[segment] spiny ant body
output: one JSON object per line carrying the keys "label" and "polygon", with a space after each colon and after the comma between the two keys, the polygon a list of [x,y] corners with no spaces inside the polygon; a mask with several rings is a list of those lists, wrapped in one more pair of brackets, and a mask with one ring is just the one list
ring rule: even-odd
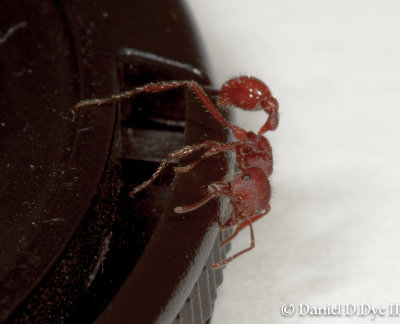
{"label": "spiny ant body", "polygon": [[228,221],[218,220],[220,230],[235,227],[234,233],[221,243],[221,247],[233,239],[242,229],[249,226],[251,237],[251,243],[249,247],[211,266],[214,269],[221,267],[254,247],[255,243],[254,234],[252,223],[269,212],[271,191],[268,176],[272,173],[273,163],[271,146],[268,141],[262,134],[276,129],[279,121],[278,102],[272,95],[268,87],[261,81],[253,77],[241,76],[227,81],[222,86],[218,96],[217,105],[221,107],[232,106],[251,111],[264,110],[268,115],[267,120],[257,133],[249,132],[238,126],[232,125],[225,120],[199,85],[193,81],[176,81],[152,83],[103,99],[97,99],[82,101],[71,109],[74,114],[83,107],[94,105],[102,105],[121,100],[130,98],[140,93],[155,93],[179,87],[186,86],[194,91],[211,115],[224,126],[231,130],[236,140],[228,143],[222,143],[210,141],[185,147],[169,154],[149,180],[136,187],[130,194],[134,195],[152,183],[167,166],[171,160],[179,159],[199,150],[205,151],[197,160],[186,166],[176,167],[175,172],[180,173],[189,172],[204,159],[225,151],[234,151],[239,171],[230,182],[218,182],[210,184],[203,199],[191,205],[173,208],[176,213],[185,213],[195,210],[215,197],[222,196],[228,197],[232,206],[232,211]]}

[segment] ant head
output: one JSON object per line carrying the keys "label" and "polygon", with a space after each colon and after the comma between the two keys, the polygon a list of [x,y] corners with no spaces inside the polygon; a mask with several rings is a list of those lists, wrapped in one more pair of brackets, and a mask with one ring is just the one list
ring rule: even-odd
{"label": "ant head", "polygon": [[278,115],[278,110],[279,106],[278,102],[271,94],[270,90],[266,84],[256,78],[248,76],[240,76],[226,81],[221,88],[217,103],[220,106],[234,106],[246,110],[251,110],[255,111],[260,110],[264,110],[269,115],[267,121],[258,132],[259,135],[269,130],[274,130],[278,125],[279,116]]}

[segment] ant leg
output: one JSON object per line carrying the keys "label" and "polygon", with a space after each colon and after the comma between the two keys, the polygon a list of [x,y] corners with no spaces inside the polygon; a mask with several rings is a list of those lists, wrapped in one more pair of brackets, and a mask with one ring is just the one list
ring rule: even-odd
{"label": "ant leg", "polygon": [[211,268],[212,269],[216,269],[221,267],[230,262],[239,256],[249,251],[254,248],[255,244],[255,241],[253,228],[251,220],[248,218],[241,223],[241,224],[245,223],[247,224],[242,227],[249,226],[251,235],[251,243],[249,247],[237,253],[232,256],[225,259],[212,265]]}
{"label": "ant leg", "polygon": [[[205,158],[206,158],[205,153],[204,153],[195,161],[191,163],[186,166],[182,166],[174,167],[174,171],[177,173],[185,173],[191,170]],[[204,145],[204,149],[213,150],[215,146],[216,148],[222,144],[214,141],[206,141],[201,144]]]}
{"label": "ant leg", "polygon": [[185,86],[193,90],[211,115],[220,123],[232,131],[236,139],[244,139],[248,133],[245,130],[238,126],[233,126],[224,119],[207,95],[198,83],[194,81],[169,81],[165,82],[151,83],[117,94],[111,96],[107,98],[99,99],[93,99],[83,100],[71,108],[71,111],[75,119],[77,111],[85,107],[95,105],[99,106],[108,104],[131,98],[141,93],[156,93],[180,87]]}
{"label": "ant leg", "polygon": [[183,147],[183,148],[177,151],[170,153],[165,160],[161,163],[157,169],[153,174],[150,179],[144,182],[140,185],[134,188],[129,194],[131,197],[145,188],[153,182],[167,166],[170,161],[172,160],[181,158],[187,156],[196,151],[202,149],[207,149],[209,145],[208,143],[201,143],[195,145]]}
{"label": "ant leg", "polygon": [[75,115],[78,110],[82,108],[94,105],[100,106],[127,99],[131,98],[141,93],[156,93],[180,87],[185,86],[189,88],[194,91],[211,115],[218,121],[225,126],[230,129],[234,129],[234,126],[230,125],[222,116],[211,101],[207,95],[198,83],[194,81],[170,81],[164,82],[149,83],[143,86],[139,87],[117,94],[111,96],[107,98],[99,99],[94,99],[84,100],[72,107],[71,112]]}
{"label": "ant leg", "polygon": [[[254,248],[255,244],[255,241],[253,228],[252,223],[253,223],[259,219],[264,216],[269,212],[270,208],[268,208],[265,212],[258,215],[256,215],[246,219],[237,226],[234,233],[226,239],[220,244],[220,247],[222,247],[230,241],[243,229],[247,226],[249,226],[251,235],[251,242],[250,247],[247,248],[237,253],[232,256],[225,259],[211,266],[211,269],[216,269],[221,267],[230,262],[234,259],[243,254]],[[230,224],[225,227],[231,227],[232,225]]]}
{"label": "ant leg", "polygon": [[176,167],[174,168],[175,172],[179,173],[183,173],[187,172],[191,170],[201,162],[202,160],[207,158],[225,151],[233,150],[238,146],[242,145],[244,143],[241,141],[237,142],[232,142],[223,144],[216,142],[205,142],[202,144],[210,144],[210,149],[204,153],[195,161],[186,166],[182,166]]}
{"label": "ant leg", "polygon": [[99,106],[108,104],[131,98],[141,93],[156,93],[179,87],[185,86],[190,82],[196,82],[192,81],[172,81],[168,82],[163,82],[149,83],[143,86],[134,88],[130,90],[116,94],[106,98],[100,99],[94,99],[84,100],[73,106],[71,110],[74,115],[79,109],[90,106],[95,105]]}
{"label": "ant leg", "polygon": [[184,213],[190,212],[202,206],[208,202],[210,200],[218,195],[224,195],[232,199],[236,199],[235,198],[231,192],[229,185],[229,184],[224,183],[220,182],[216,182],[216,183],[211,184],[207,187],[208,193],[204,198],[197,202],[193,204],[184,206],[179,206],[174,208],[175,213],[181,214]]}
{"label": "ant leg", "polygon": [[[220,247],[222,247],[229,242],[235,237],[236,237],[239,232],[247,226],[250,224],[244,221],[245,222],[240,223],[235,229],[234,233],[227,238],[222,242],[221,241]],[[249,218],[251,222],[252,223],[253,223],[264,216],[268,213],[270,209],[268,208],[265,212],[251,217]],[[228,228],[233,226],[236,224],[230,224],[225,227],[226,228]],[[222,229],[224,229],[223,226]]]}
{"label": "ant leg", "polygon": [[[177,173],[185,173],[191,170],[192,169],[204,159],[207,157],[206,153],[203,153],[197,160],[191,163],[186,166],[179,166],[174,168],[174,171]],[[218,147],[222,145],[221,143],[213,141],[206,141],[202,143],[202,144],[206,146],[209,151],[211,151],[215,149],[215,147]]]}

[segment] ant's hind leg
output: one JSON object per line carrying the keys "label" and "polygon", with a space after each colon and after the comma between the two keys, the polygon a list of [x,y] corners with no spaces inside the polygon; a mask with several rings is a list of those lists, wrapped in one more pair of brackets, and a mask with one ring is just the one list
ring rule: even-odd
{"label": "ant's hind leg", "polygon": [[[221,241],[220,247],[222,247],[232,240],[232,239],[236,237],[238,233],[246,227],[250,225],[251,224],[245,221],[236,226],[234,233],[232,234],[222,242]],[[262,217],[266,215],[269,211],[269,208],[268,210],[261,214],[253,216],[249,218],[250,222],[253,223]],[[225,227],[225,228],[229,228],[235,225],[236,224],[230,224]],[[224,229],[224,226],[220,227],[220,229]]]}
{"label": "ant's hind leg", "polygon": [[255,244],[254,232],[251,220],[250,219],[246,219],[240,224],[247,223],[242,227],[244,228],[245,226],[249,226],[251,235],[251,243],[249,247],[237,253],[232,256],[225,259],[212,265],[211,268],[212,269],[216,269],[221,267],[230,262],[239,256],[249,251],[254,248]]}

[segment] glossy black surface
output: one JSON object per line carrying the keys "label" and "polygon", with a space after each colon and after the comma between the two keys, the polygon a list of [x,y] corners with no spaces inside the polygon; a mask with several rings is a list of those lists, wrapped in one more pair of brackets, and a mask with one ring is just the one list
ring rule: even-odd
{"label": "glossy black surface", "polygon": [[[81,111],[74,120],[69,108],[82,99],[108,96],[113,93],[153,81],[180,79],[194,79],[203,84],[208,83],[201,53],[189,17],[179,1],[119,1],[66,1],[16,2],[7,0],[0,3],[0,215],[0,321],[19,322],[93,321],[128,278],[126,292],[138,309],[128,308],[132,319],[143,316],[141,323],[175,316],[198,277],[217,234],[215,201],[193,215],[178,216],[170,211],[176,205],[195,201],[201,194],[201,186],[223,176],[227,166],[221,157],[202,169],[174,181],[172,197],[170,192],[173,175],[170,170],[151,188],[132,200],[126,196],[130,188],[144,180],[154,171],[160,156],[151,161],[143,157],[142,146],[129,144],[126,129],[175,132],[171,139],[171,148],[178,144],[176,138],[189,144],[213,138],[224,142],[226,138],[220,127],[191,95],[182,90],[154,96],[141,96],[121,104],[121,114],[115,105]],[[124,309],[125,302],[117,296],[112,304]],[[133,284],[143,300],[129,290]],[[166,279],[158,284],[150,278]],[[140,259],[148,241],[150,246]],[[157,251],[162,245],[168,253]],[[208,170],[218,165],[215,173]],[[146,306],[151,299],[152,309]],[[152,264],[149,273],[147,262]],[[110,316],[106,311],[102,318]]]}

